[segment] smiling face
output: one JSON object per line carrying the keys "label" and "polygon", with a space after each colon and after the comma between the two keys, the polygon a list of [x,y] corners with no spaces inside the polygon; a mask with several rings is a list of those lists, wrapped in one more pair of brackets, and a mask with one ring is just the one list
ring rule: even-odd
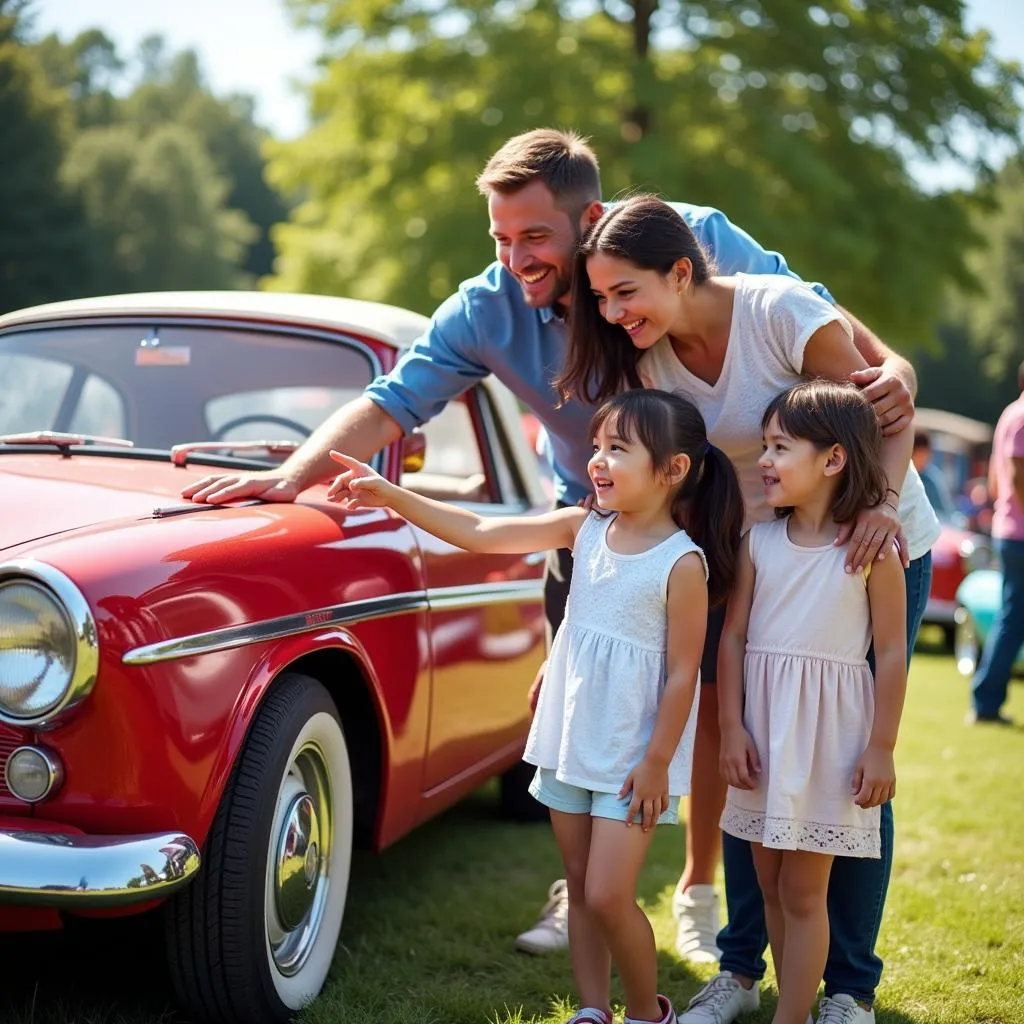
{"label": "smiling face", "polygon": [[588,465],[588,471],[595,491],[598,507],[607,511],[631,511],[643,509],[651,504],[652,490],[661,482],[654,469],[650,452],[637,439],[627,440],[618,434],[617,418],[613,415],[599,426],[593,442],[593,453]]}
{"label": "smiling face", "polygon": [[542,181],[536,181],[512,193],[491,192],[488,201],[491,235],[495,240],[497,257],[518,280],[527,304],[535,308],[549,307],[562,300],[566,300],[572,284],[573,258],[580,236],[580,227],[565,210],[558,207],[551,192]]}
{"label": "smiling face", "polygon": [[655,270],[643,269],[624,259],[600,251],[587,259],[587,270],[591,289],[597,302],[599,313],[610,323],[622,326],[637,349],[648,349],[669,332],[670,327],[679,314],[681,303],[685,301],[677,271],[681,271],[685,277],[689,263],[685,259],[679,262],[684,266],[675,268],[665,275]]}
{"label": "smiling face", "polygon": [[763,435],[764,450],[758,464],[761,470],[765,497],[769,507],[776,508],[801,507],[821,497],[823,486],[828,478],[833,480],[845,464],[845,452],[837,445],[822,449],[817,447],[809,440],[790,437],[781,427],[776,416],[771,416]]}

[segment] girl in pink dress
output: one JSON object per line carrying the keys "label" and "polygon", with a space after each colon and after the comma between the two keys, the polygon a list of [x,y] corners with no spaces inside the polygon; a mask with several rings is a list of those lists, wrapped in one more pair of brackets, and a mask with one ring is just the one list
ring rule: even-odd
{"label": "girl in pink dress", "polygon": [[[836,540],[840,525],[888,497],[880,459],[881,433],[870,404],[854,386],[816,380],[795,385],[770,403],[762,421],[764,451],[759,463],[765,496],[777,519],[753,525],[741,550],[736,587],[729,600],[719,662],[719,714],[722,725],[721,770],[730,787],[721,823],[724,831],[751,843],[779,986],[779,1000],[772,1024],[805,1024],[824,969],[830,940],[826,896],[833,857],[880,857],[879,807],[895,794],[894,750],[906,685],[905,594],[903,572],[896,549],[860,571],[843,572],[846,550]],[[876,668],[873,679],[867,656],[873,643]]]}

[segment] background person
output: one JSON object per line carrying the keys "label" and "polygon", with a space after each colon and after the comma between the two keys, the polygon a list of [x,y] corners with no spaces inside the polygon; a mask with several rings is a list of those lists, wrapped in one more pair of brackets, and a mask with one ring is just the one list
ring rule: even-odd
{"label": "background person", "polygon": [[1005,408],[997,423],[993,437],[988,476],[988,488],[994,503],[991,530],[994,548],[1002,570],[1002,602],[997,618],[987,637],[981,659],[972,682],[972,707],[967,716],[968,724],[1012,724],[1012,720],[1002,712],[1007,696],[1010,676],[1024,637],[1024,361],[1018,369],[1018,385],[1023,393]]}

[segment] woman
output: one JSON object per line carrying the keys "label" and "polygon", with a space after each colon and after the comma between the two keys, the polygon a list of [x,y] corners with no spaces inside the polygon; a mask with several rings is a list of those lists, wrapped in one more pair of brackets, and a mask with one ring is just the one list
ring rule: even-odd
{"label": "woman", "polygon": [[[843,381],[867,365],[853,344],[851,326],[838,310],[802,283],[776,275],[714,276],[704,253],[686,223],[666,204],[651,196],[638,196],[608,210],[588,233],[578,250],[568,364],[558,383],[562,393],[598,402],[625,388],[645,385],[684,393],[698,406],[707,424],[710,441],[731,457],[741,481],[748,525],[771,518],[757,462],[761,454],[761,416],[775,395],[808,376]],[[887,803],[882,812],[882,858],[876,862],[837,857],[829,890],[829,913],[833,929],[820,1022],[848,1020],[850,1024],[868,1024],[882,965],[874,951],[892,860],[892,811]],[[847,571],[855,571],[890,552],[898,539],[907,582],[908,658],[920,624],[931,574],[930,548],[940,530],[916,472],[908,470],[913,442],[910,430],[886,436],[882,449],[887,488],[884,501],[862,512],[836,543],[848,543]],[[748,843],[728,836],[722,841],[729,923],[720,934],[721,972],[695,996],[679,1024],[725,1023],[759,1005],[756,981],[763,977],[766,939],[763,906]],[[709,618],[704,654],[692,792],[715,805],[718,820],[726,790],[718,772],[717,650],[725,613],[721,608]]]}

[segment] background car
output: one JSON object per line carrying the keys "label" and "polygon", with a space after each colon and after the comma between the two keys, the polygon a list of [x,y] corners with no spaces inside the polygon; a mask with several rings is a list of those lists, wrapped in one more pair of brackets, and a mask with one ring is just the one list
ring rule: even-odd
{"label": "background car", "polygon": [[[965,676],[973,676],[986,640],[1001,607],[1002,587],[1002,575],[996,568],[971,572],[958,587],[956,595],[958,605],[955,614],[955,657],[958,670]],[[1014,674],[1024,674],[1024,645],[1014,665]]]}
{"label": "background car", "polygon": [[991,562],[991,551],[989,537],[967,528],[967,518],[955,508],[951,495],[938,476],[921,473],[927,494],[941,525],[941,532],[932,549],[932,579],[922,625],[932,624],[942,629],[946,645],[950,649],[954,648],[956,631],[957,589],[966,576],[977,569],[987,568]]}
{"label": "background car", "polygon": [[[440,542],[383,508],[344,513],[315,485],[291,505],[247,501],[214,508],[180,500],[181,487],[213,468],[242,470],[275,465],[335,409],[388,369],[428,322],[421,316],[388,306],[326,297],[236,292],[129,295],[42,306],[0,317],[0,768],[0,930],[58,927],[65,917],[161,909],[176,995],[197,1021],[280,1022],[320,991],[342,924],[353,844],[384,847],[491,777],[502,775],[505,807],[513,811],[535,806],[522,787],[521,752],[528,725],[527,691],[543,655],[542,552],[523,556],[471,554]],[[416,490],[494,515],[547,506],[512,395],[490,378],[473,387],[410,439],[392,445],[373,460],[378,471]]]}
{"label": "background car", "polygon": [[[918,407],[914,420],[915,441],[914,462],[918,467],[927,496],[941,523],[941,533],[932,550],[933,575],[929,596],[922,624],[937,626],[942,630],[947,648],[953,649],[955,637],[956,590],[965,576],[976,569],[988,567],[991,561],[990,544],[979,517],[967,514],[960,506],[969,478],[983,469],[988,457],[992,428],[988,424],[942,410]],[[926,462],[920,462],[916,435],[924,435],[928,443],[920,450]]]}

